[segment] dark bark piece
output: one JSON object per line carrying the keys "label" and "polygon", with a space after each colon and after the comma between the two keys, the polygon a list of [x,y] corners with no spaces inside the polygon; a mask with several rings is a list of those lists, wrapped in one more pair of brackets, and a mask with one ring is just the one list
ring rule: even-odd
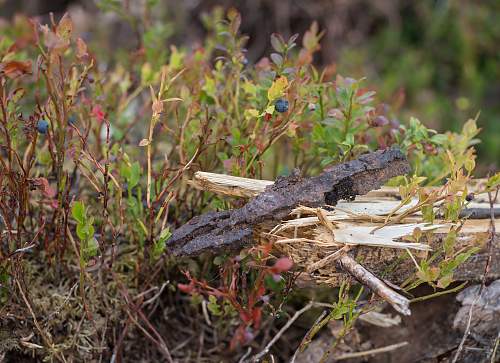
{"label": "dark bark piece", "polygon": [[315,177],[302,178],[296,170],[291,176],[278,178],[276,182],[241,208],[229,211],[217,212],[211,212],[194,218],[186,224],[175,230],[168,242],[169,249],[174,255],[183,256],[192,256],[207,251],[216,252],[221,249],[239,249],[252,243],[254,227],[264,222],[279,222],[290,214],[292,210],[300,205],[311,207],[318,207],[326,204],[335,205],[340,199],[351,200],[357,195],[361,195],[378,188],[391,178],[408,173],[411,169],[403,153],[397,147],[361,155],[358,159],[334,166]]}
{"label": "dark bark piece", "polygon": [[[490,219],[491,217],[491,209],[489,208],[465,208],[467,209],[462,210],[459,216],[460,218],[475,219]],[[500,208],[493,208],[493,218],[499,218],[500,216]]]}

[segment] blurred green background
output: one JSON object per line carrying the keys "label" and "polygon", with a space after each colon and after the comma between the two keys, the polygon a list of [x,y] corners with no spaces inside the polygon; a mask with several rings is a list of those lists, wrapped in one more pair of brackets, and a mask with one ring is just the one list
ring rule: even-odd
{"label": "blurred green background", "polygon": [[[316,20],[325,33],[321,43],[323,47],[315,61],[319,66],[333,65],[340,74],[357,78],[366,77],[368,85],[378,91],[380,100],[387,102],[400,118],[407,120],[410,115],[417,117],[428,126],[439,131],[449,130],[458,131],[467,119],[479,115],[478,124],[483,130],[480,136],[482,143],[478,145],[479,161],[478,175],[483,175],[492,170],[498,170],[500,153],[500,0],[474,1],[470,0],[454,1],[329,0],[308,1],[290,0],[209,1],[187,0],[181,1],[166,0],[158,1],[159,11],[149,16],[162,19],[151,39],[165,39],[164,44],[154,45],[167,49],[172,45],[187,47],[196,44],[204,37],[203,15],[218,6],[238,8],[242,15],[242,31],[250,36],[248,47],[248,60],[254,63],[270,53],[269,36],[276,31],[287,37],[295,33],[302,33]],[[135,7],[142,10],[141,0],[79,0],[0,0],[0,17],[11,18],[19,13],[48,19],[49,11],[57,16],[69,10],[80,36],[102,48],[100,53],[133,50],[137,44],[134,27],[114,13],[101,11],[115,3],[123,3],[133,11]]]}

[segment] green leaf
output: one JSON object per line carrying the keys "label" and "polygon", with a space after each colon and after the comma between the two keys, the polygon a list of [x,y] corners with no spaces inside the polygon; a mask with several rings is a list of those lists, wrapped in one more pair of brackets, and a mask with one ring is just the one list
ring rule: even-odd
{"label": "green leaf", "polygon": [[207,305],[208,310],[215,316],[221,316],[222,314],[222,312],[217,302],[217,298],[213,295],[209,295],[209,302]]}
{"label": "green leaf", "polygon": [[172,234],[169,229],[169,227],[166,228],[161,231],[159,238],[160,241],[165,241],[169,239]]}
{"label": "green leaf", "polygon": [[85,241],[87,238],[87,228],[86,224],[80,224],[79,222],[76,229],[77,235],[81,241]]}
{"label": "green leaf", "polygon": [[265,115],[265,113],[269,114],[273,114],[275,110],[275,105],[273,104],[271,105],[269,105],[266,109],[264,113]]}
{"label": "green leaf", "polygon": [[93,226],[90,221],[90,223],[87,223],[87,237],[90,238],[94,236],[95,230]]}
{"label": "green leaf", "polygon": [[213,261],[213,264],[217,266],[219,266],[223,264],[225,259],[224,256],[216,256]]}
{"label": "green leaf", "polygon": [[419,270],[416,275],[420,279],[425,282],[431,282],[436,280],[440,275],[440,271],[441,271],[440,267],[433,267],[429,266],[429,264],[426,260],[422,260],[424,261],[421,261]]}
{"label": "green leaf", "polygon": [[471,139],[478,134],[480,130],[478,129],[476,124],[476,120],[472,119],[469,119],[464,125],[462,129],[462,132],[467,138]]}
{"label": "green leaf", "polygon": [[179,52],[176,47],[173,46],[171,49],[172,51],[170,57],[169,64],[172,70],[176,70],[182,67],[182,63],[184,59],[185,55],[183,52]]}
{"label": "green leaf", "polygon": [[279,67],[283,64],[283,58],[280,54],[276,53],[272,53],[270,56],[271,60]]}
{"label": "green leaf", "polygon": [[216,83],[215,79],[212,78],[207,75],[205,77],[205,83],[202,88],[203,92],[204,90],[208,96],[214,99],[216,98]]}
{"label": "green leaf", "polygon": [[154,77],[154,73],[153,71],[150,63],[147,62],[142,65],[141,70],[141,84],[144,85],[148,85],[152,83],[153,83]]}
{"label": "green leaf", "polygon": [[283,96],[285,91],[288,86],[288,81],[286,77],[282,76],[275,80],[271,86],[268,90],[268,99],[269,101],[273,101]]}
{"label": "green leaf", "polygon": [[246,94],[248,94],[252,96],[253,97],[255,97],[257,93],[257,89],[256,85],[249,81],[245,81],[242,86],[242,87]]}
{"label": "green leaf", "polygon": [[249,109],[245,110],[244,114],[247,119],[255,118],[259,116],[259,111],[255,109]]}
{"label": "green leaf", "polygon": [[130,177],[130,166],[124,163],[123,162],[120,166],[120,175],[128,181]]}
{"label": "green leaf", "polygon": [[273,33],[270,38],[270,41],[272,46],[275,51],[281,53],[284,51],[285,47],[285,45],[280,35]]}
{"label": "green leaf", "polygon": [[434,210],[432,205],[426,205],[422,206],[421,210],[423,218],[423,221],[429,223],[433,223],[435,218]]}
{"label": "green leaf", "polygon": [[152,255],[153,259],[156,260],[162,255],[165,250],[166,244],[165,240],[159,239],[153,244]]}
{"label": "green leaf", "polygon": [[443,247],[445,252],[446,256],[449,256],[453,254],[454,247],[457,235],[457,233],[453,228],[447,235],[444,241]]}
{"label": "green leaf", "polygon": [[497,173],[489,178],[486,184],[486,189],[489,191],[491,191],[495,189],[499,186],[500,186],[500,172],[497,172]]}
{"label": "green leaf", "polygon": [[139,162],[136,161],[131,165],[130,170],[130,175],[128,180],[128,184],[129,188],[134,188],[138,183],[140,179],[141,173],[141,168]]}
{"label": "green leaf", "polygon": [[443,145],[448,140],[448,136],[444,134],[435,134],[437,135],[433,135],[430,140],[434,143],[438,145]]}
{"label": "green leaf", "polygon": [[74,201],[73,205],[71,210],[73,218],[80,224],[86,223],[85,222],[86,217],[85,212],[85,208],[83,202],[79,201]]}
{"label": "green leaf", "polygon": [[475,160],[473,158],[469,158],[465,160],[464,165],[465,168],[469,174],[474,170],[475,166]]}
{"label": "green leaf", "polygon": [[449,286],[453,281],[453,274],[448,274],[438,279],[437,286],[440,288],[445,288]]}
{"label": "green leaf", "polygon": [[346,138],[344,142],[345,145],[352,146],[354,145],[354,135],[352,133],[348,133],[346,136]]}
{"label": "green leaf", "polygon": [[84,260],[85,259],[86,259],[96,256],[98,251],[98,242],[93,236],[87,240],[83,249]]}

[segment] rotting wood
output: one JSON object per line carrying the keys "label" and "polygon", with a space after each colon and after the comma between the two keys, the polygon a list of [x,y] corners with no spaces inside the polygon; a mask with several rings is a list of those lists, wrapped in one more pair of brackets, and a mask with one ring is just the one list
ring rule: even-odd
{"label": "rotting wood", "polygon": [[[268,180],[261,180],[238,177],[222,174],[203,172],[200,171],[195,173],[193,180],[189,181],[190,185],[200,190],[208,191],[222,196],[252,198],[265,191],[266,187],[271,185],[275,182]],[[374,214],[381,215],[391,210],[400,203],[399,188],[382,186],[381,188],[370,191],[364,195],[358,196],[354,202],[349,202],[339,201],[336,210],[339,211],[343,209],[347,212]],[[479,194],[474,193],[480,191],[486,182],[486,179],[473,179],[468,187],[470,193],[473,198],[466,208],[461,211],[460,218],[477,219],[490,219],[490,210],[488,202],[487,193],[483,192]],[[494,218],[500,218],[500,202],[494,205]],[[398,212],[402,212],[415,205],[417,201],[416,198]],[[424,189],[430,191],[438,189],[437,187],[429,187]]]}
{"label": "rotting wood", "polygon": [[289,215],[292,210],[300,205],[311,207],[318,207],[324,205],[335,205],[340,200],[353,200],[355,196],[365,194],[374,189],[378,188],[392,177],[406,174],[411,169],[405,157],[397,147],[361,155],[358,159],[337,165],[325,171],[316,177],[304,178],[296,171],[287,177],[281,177],[241,208],[228,211],[216,212],[210,212],[194,218],[186,224],[175,230],[168,242],[169,251],[173,254],[179,256],[193,256],[209,250],[215,252],[222,249],[238,249],[253,243],[255,229],[263,223],[272,223],[276,224]]}
{"label": "rotting wood", "polygon": [[[352,225],[373,225],[366,216],[382,216],[399,204],[399,193],[398,188],[383,186],[379,189],[370,191],[366,195],[358,196],[354,202],[338,201],[335,211],[327,211],[327,219],[334,221],[342,220],[348,229]],[[464,224],[456,241],[456,249],[460,250],[474,246],[481,248],[480,252],[472,256],[455,270],[454,279],[464,281],[478,281],[482,278],[488,255],[484,248],[488,235],[490,221],[485,219],[475,219],[469,218]],[[415,271],[415,267],[406,251],[388,248],[361,247],[355,249],[356,260],[361,261],[364,266],[376,275],[388,278],[395,283],[401,283]],[[191,184],[200,189],[214,192],[220,195],[235,197],[251,197],[263,192],[273,181],[231,177],[221,174],[198,172]],[[313,283],[324,283],[330,285],[338,285],[348,277],[344,274],[339,272],[331,273],[331,269],[327,270],[317,269],[313,275],[303,272],[297,282],[303,286],[309,286]],[[468,209],[475,208],[489,211],[489,206],[487,193],[480,193],[486,183],[486,179],[474,179],[468,186],[468,191],[474,194],[473,200],[468,204]],[[490,269],[486,277],[489,281],[500,278],[500,232],[494,235]],[[441,247],[449,229],[449,226],[443,226],[436,229],[433,234],[425,236],[424,241],[434,250]],[[421,216],[417,213],[404,219],[406,223],[421,223]],[[294,228],[304,222],[297,219],[290,219],[283,224]],[[313,227],[318,223],[318,217],[305,217],[300,219],[310,218],[309,225]],[[304,261],[310,260],[311,256],[308,251],[304,251]],[[500,231],[500,219],[496,218],[495,222],[496,230]],[[500,203],[493,204],[496,211],[500,207]],[[335,251],[329,253],[325,251],[324,258]],[[391,268],[397,262],[397,269]],[[297,250],[301,247],[297,244]]]}

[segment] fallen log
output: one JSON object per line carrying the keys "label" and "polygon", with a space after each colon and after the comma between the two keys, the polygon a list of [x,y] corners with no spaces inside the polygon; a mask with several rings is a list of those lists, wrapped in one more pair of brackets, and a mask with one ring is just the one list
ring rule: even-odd
{"label": "fallen log", "polygon": [[[480,281],[483,277],[489,254],[486,248],[490,235],[490,220],[484,219],[490,210],[487,193],[482,193],[486,179],[474,179],[467,188],[474,197],[462,213],[463,216],[468,216],[457,237],[455,247],[456,251],[472,247],[480,247],[480,251],[458,267],[454,273],[454,279],[461,281]],[[328,219],[336,223],[339,229],[338,236],[367,227],[373,227],[377,224],[370,222],[370,218],[387,215],[400,201],[398,188],[384,186],[379,189],[370,191],[350,202],[339,201],[334,211],[325,211]],[[320,261],[335,253],[339,249],[337,244],[315,249],[312,244],[321,232],[318,219],[312,209],[309,214],[314,216],[304,216],[304,211],[298,209],[293,212],[303,218],[290,219],[280,224],[278,228],[289,227],[292,232],[290,238],[297,237],[297,229],[307,228],[302,242],[288,243],[281,243],[285,238],[278,239],[276,246],[289,255],[293,255],[296,263],[308,266],[310,270],[317,266],[312,261]],[[364,266],[376,275],[389,279],[396,284],[401,283],[415,272],[415,265],[405,250],[381,247],[369,247],[361,246],[354,250],[356,260],[362,262]],[[251,198],[263,192],[274,183],[268,180],[257,180],[204,172],[197,172],[190,183],[193,187],[225,196]],[[308,286],[312,283],[324,283],[330,285],[337,285],[350,277],[341,271],[332,271],[331,267],[322,268],[321,264],[312,272],[304,271],[298,282],[304,286]],[[500,233],[496,232],[492,239],[490,268],[485,278],[490,281],[500,278]],[[426,234],[424,238],[427,246],[434,251],[442,247],[450,226],[444,225],[438,220],[436,224],[441,225],[430,234]],[[420,212],[405,218],[406,225],[422,223]],[[500,220],[497,215],[500,203],[494,203],[495,230],[500,232]],[[475,219],[474,214],[468,215],[467,210],[480,211],[481,218]],[[403,212],[417,203],[413,201],[399,211]],[[381,232],[390,228],[385,226]],[[324,244],[326,235],[322,234]],[[410,229],[406,234],[412,234]],[[264,234],[262,238],[270,237]],[[437,188],[427,188],[432,190]]]}
{"label": "fallen log", "polygon": [[216,212],[210,212],[194,218],[186,224],[174,231],[168,242],[169,251],[173,254],[179,256],[193,256],[206,251],[216,252],[222,249],[239,249],[253,243],[255,230],[260,225],[266,223],[278,223],[289,215],[292,210],[300,205],[311,207],[319,207],[325,205],[336,205],[339,200],[353,200],[355,196],[365,194],[374,189],[378,188],[391,178],[397,176],[406,174],[410,169],[408,162],[399,149],[393,148],[361,155],[358,159],[337,165],[314,177],[302,178],[297,170],[288,177],[281,177],[241,208],[228,211]]}
{"label": "fallen log", "polygon": [[[368,154],[351,162],[338,165],[313,178],[301,178],[296,171],[290,177],[280,178],[275,182],[255,180],[209,173],[198,172],[190,183],[194,187],[224,195],[252,198],[243,208],[221,212],[212,212],[196,217],[174,232],[169,244],[171,253],[180,256],[192,256],[208,250],[216,252],[222,249],[236,249],[265,240],[272,240],[276,249],[292,258],[301,274],[297,284],[323,283],[338,287],[343,281],[356,279],[394,307],[401,314],[410,315],[409,300],[392,289],[392,283],[400,284],[415,274],[417,261],[412,253],[428,253],[441,250],[449,229],[457,225],[439,221],[431,225],[422,222],[416,199],[401,207],[398,189],[385,187],[375,191],[389,178],[408,172],[408,163],[398,150],[391,149]],[[475,246],[483,249],[454,271],[455,280],[468,280],[497,279],[500,274],[500,256],[499,235],[491,233],[491,220],[470,220],[462,226],[455,242],[455,250],[462,251]],[[499,205],[486,203],[487,197],[481,194],[481,181],[477,181],[468,189],[476,192],[467,195],[468,204],[463,217],[483,218],[488,210],[493,217]],[[417,228],[423,236],[422,241],[403,242],[404,237],[413,235]],[[387,216],[398,217],[398,223],[387,225]],[[443,256],[437,256],[436,263]]]}

